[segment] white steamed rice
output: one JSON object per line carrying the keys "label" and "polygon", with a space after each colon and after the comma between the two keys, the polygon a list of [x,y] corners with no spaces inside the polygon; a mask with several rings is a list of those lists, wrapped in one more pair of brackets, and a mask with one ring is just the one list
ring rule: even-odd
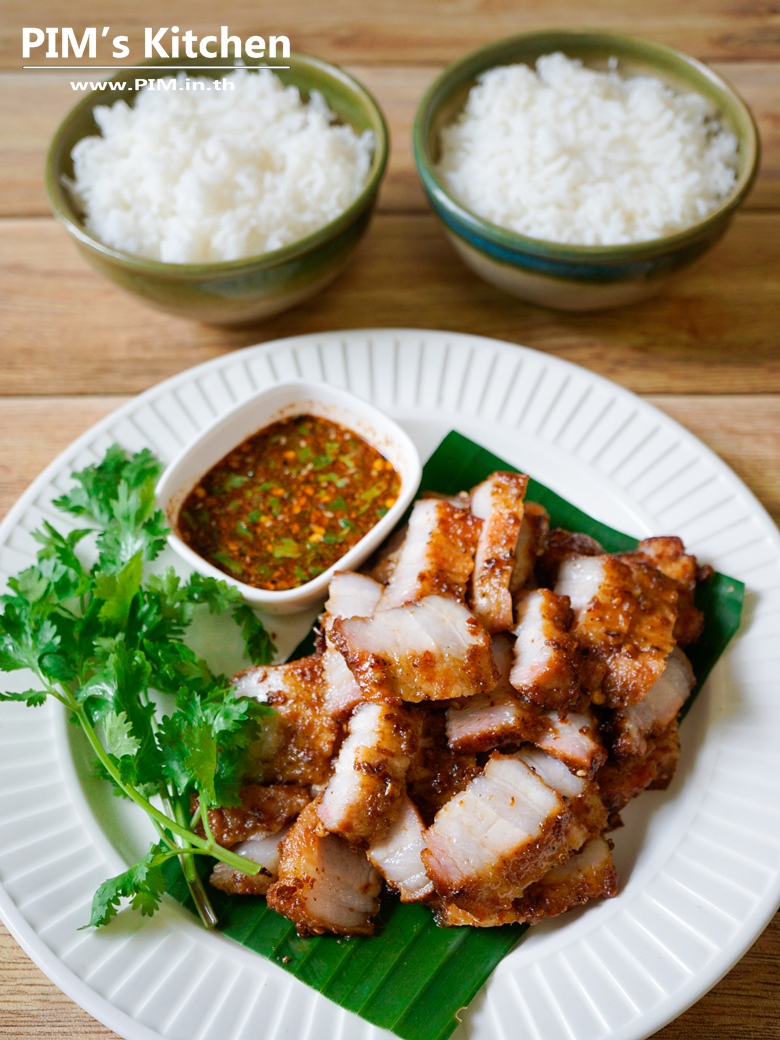
{"label": "white steamed rice", "polygon": [[733,187],[737,177],[737,139],[719,124],[714,106],[701,94],[677,92],[651,76],[623,78],[615,71],[597,72],[556,52],[538,59],[535,71],[525,65],[498,66],[484,73],[470,92],[464,111],[441,133],[441,156],[437,169],[448,190],[464,206],[489,222],[531,237],[571,244],[606,245],[651,240],[694,224],[716,208]]}
{"label": "white steamed rice", "polygon": [[363,190],[372,159],[374,140],[370,130],[358,135],[351,126],[337,124],[323,97],[315,92],[305,104],[295,86],[285,86],[270,70],[239,70],[226,77],[234,82],[234,89],[208,90],[213,81],[203,79],[207,90],[184,89],[184,74],[179,75],[176,91],[140,90],[132,108],[123,101],[94,109],[102,135],[81,139],[73,149],[74,173],[72,192],[85,213],[86,226],[102,243],[137,256],[173,263],[229,261],[259,254],[290,244],[321,228],[344,211]]}

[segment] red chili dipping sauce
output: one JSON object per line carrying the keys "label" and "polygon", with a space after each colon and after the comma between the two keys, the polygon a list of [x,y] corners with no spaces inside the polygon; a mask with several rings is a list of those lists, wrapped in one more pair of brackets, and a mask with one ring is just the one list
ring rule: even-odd
{"label": "red chili dipping sauce", "polygon": [[307,414],[269,425],[237,446],[207,473],[185,499],[178,516],[178,534],[187,545],[213,565],[246,584],[269,590],[283,590],[298,587],[325,571],[355,545],[395,503],[400,491],[400,478],[392,464],[354,432],[329,420]]}

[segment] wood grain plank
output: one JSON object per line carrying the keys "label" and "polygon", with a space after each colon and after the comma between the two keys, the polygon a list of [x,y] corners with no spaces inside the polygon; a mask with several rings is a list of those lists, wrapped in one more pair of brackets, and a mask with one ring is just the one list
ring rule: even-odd
{"label": "wood grain plank", "polygon": [[[6,144],[0,155],[0,216],[37,216],[49,214],[43,175],[47,147],[59,123],[81,95],[70,88],[72,76],[62,73],[0,72],[0,137]],[[347,67],[375,96],[387,118],[391,139],[390,160],[378,207],[386,212],[423,212],[428,209],[412,157],[411,132],[415,111],[424,93],[442,66],[369,66],[362,64]],[[780,95],[780,64],[753,61],[714,64],[714,68],[734,85],[754,112],[763,146],[761,173],[745,205],[751,209],[780,209],[780,117],[776,100]]]}
{"label": "wood grain plank", "polygon": [[61,228],[52,220],[0,220],[0,359],[3,393],[17,395],[135,393],[184,368],[245,345],[298,333],[370,326],[452,328],[520,343],[570,359],[642,393],[780,393],[780,344],[775,333],[780,324],[780,214],[740,214],[725,237],[699,265],[658,298],[630,308],[572,316],[526,305],[482,282],[461,263],[431,216],[378,215],[352,264],[332,286],[317,297],[257,327],[229,330],[203,326],[156,312],[108,283],[83,260]]}
{"label": "wood grain plank", "polygon": [[83,433],[126,401],[127,397],[92,397],[22,398],[0,398],[0,520],[4,518],[10,508],[32,481],[64,450]]}
{"label": "wood grain plank", "polygon": [[[776,59],[780,54],[780,20],[774,5],[758,0],[702,0],[681,5],[678,0],[625,3],[597,0],[573,9],[569,0],[547,0],[544,5],[519,4],[513,0],[396,0],[392,3],[367,4],[358,0],[332,0],[327,4],[312,5],[305,0],[287,0],[283,7],[268,0],[235,0],[225,12],[216,12],[212,0],[193,0],[162,12],[158,0],[138,0],[107,13],[104,0],[81,0],[66,20],[80,37],[85,27],[111,25],[110,33],[97,52],[96,64],[106,63],[111,53],[110,40],[116,33],[128,34],[132,57],[142,58],[144,28],[176,24],[200,35],[211,33],[224,20],[238,36],[288,34],[293,47],[335,61],[369,61],[373,63],[446,62],[470,49],[505,35],[553,27],[607,28],[653,38],[707,59]],[[27,0],[6,0],[0,36],[0,64],[12,68],[21,67],[21,26],[63,26],[62,0],[36,0],[33,17]]]}
{"label": "wood grain plank", "polygon": [[98,1040],[118,1040],[115,1033],[103,1026],[74,1003],[62,992],[33,964],[4,927],[0,923],[0,1036],[13,1040]]}

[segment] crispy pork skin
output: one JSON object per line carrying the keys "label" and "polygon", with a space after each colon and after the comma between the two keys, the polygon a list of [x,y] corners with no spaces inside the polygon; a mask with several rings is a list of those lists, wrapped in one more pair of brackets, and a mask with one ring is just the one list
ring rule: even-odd
{"label": "crispy pork skin", "polygon": [[513,608],[510,585],[515,562],[515,553],[523,519],[523,502],[529,477],[519,474],[499,471],[494,473],[474,489],[471,496],[471,512],[482,521],[475,553],[470,602],[473,612],[489,632],[509,631],[513,623]]}
{"label": "crispy pork skin", "polygon": [[344,657],[366,699],[393,702],[449,699],[453,697],[468,696],[491,689],[498,678],[493,660],[489,635],[465,606],[448,597],[436,595],[427,597],[416,603],[379,612],[370,618],[335,619],[330,637]]}
{"label": "crispy pork skin", "polygon": [[425,846],[423,821],[417,808],[408,797],[404,797],[399,810],[391,826],[380,839],[372,839],[368,848],[368,858],[390,887],[399,892],[401,902],[415,902],[425,899],[433,893],[433,884],[425,871],[421,856],[422,850]]}
{"label": "crispy pork skin", "polygon": [[610,555],[591,556],[575,555],[564,558],[559,567],[555,592],[569,597],[574,616],[573,634],[587,652],[588,667],[586,683],[597,695],[594,700],[603,700],[611,707],[627,706],[642,699],[663,670],[667,656],[675,645],[673,632],[677,616],[677,590],[674,582],[646,561],[635,556],[624,560]]}
{"label": "crispy pork skin", "polygon": [[404,541],[397,556],[380,605],[382,611],[412,603],[431,595],[451,596],[461,601],[465,600],[466,588],[474,567],[474,559],[481,522],[469,512],[441,499],[427,498],[418,500],[413,507]]}
{"label": "crispy pork skin", "polygon": [[329,831],[340,835],[354,844],[381,837],[392,824],[400,808],[406,789],[406,775],[414,745],[414,727],[404,707],[366,702],[358,706],[349,720],[348,734],[341,746],[333,772],[323,793],[318,808],[319,818]]}
{"label": "crispy pork skin", "polygon": [[304,809],[281,844],[278,868],[278,880],[271,885],[267,895],[268,905],[292,921],[301,937],[328,932],[341,935],[373,934],[373,918],[378,911],[381,879],[362,851],[352,849],[342,838],[324,831],[319,818],[316,800]]}
{"label": "crispy pork skin", "polygon": [[490,927],[516,923],[536,924],[596,898],[612,898],[618,893],[618,877],[612,858],[610,844],[602,837],[596,837],[587,842],[580,852],[574,854],[562,864],[552,868],[539,880],[530,884],[515,898],[507,908],[496,912],[491,916],[468,914],[453,904],[443,904],[437,913],[438,923],[453,926],[468,925],[482,927]]}
{"label": "crispy pork skin", "polygon": [[579,647],[569,631],[573,619],[568,599],[547,589],[538,589],[521,593],[517,601],[517,623],[515,628],[514,661],[509,677],[511,685],[527,699],[544,708],[561,708],[571,704],[581,696],[577,670]]}
{"label": "crispy pork skin", "polygon": [[426,847],[422,853],[423,862],[439,896],[473,914],[491,913],[506,906],[522,889],[569,855],[568,831],[569,813],[560,795],[549,787],[530,767],[516,757],[493,752],[480,775],[441,809],[425,835]]}
{"label": "crispy pork skin", "polygon": [[336,722],[326,713],[324,701],[325,685],[321,655],[313,655],[290,663],[250,669],[238,675],[234,681],[238,696],[254,697],[276,709],[276,716],[264,728],[265,738],[258,744],[252,767],[255,779],[267,783],[296,783],[306,785],[323,783],[328,778],[337,732]]}

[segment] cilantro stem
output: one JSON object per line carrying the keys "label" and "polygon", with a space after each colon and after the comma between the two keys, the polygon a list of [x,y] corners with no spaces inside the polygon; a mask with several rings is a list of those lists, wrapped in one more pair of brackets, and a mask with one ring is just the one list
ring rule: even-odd
{"label": "cilantro stem", "polygon": [[67,706],[74,713],[99,761],[123,793],[145,811],[152,821],[181,838],[185,844],[175,854],[202,852],[222,861],[240,872],[253,875],[259,873],[261,866],[245,857],[240,856],[218,845],[215,841],[202,838],[159,810],[132,786],[124,782],[110,757],[103,747],[82,705],[71,698]]}
{"label": "cilantro stem", "polygon": [[208,809],[202,799],[199,801],[199,815],[203,826],[204,832],[208,840],[214,842],[215,840],[212,832],[208,815]]}
{"label": "cilantro stem", "polygon": [[[185,879],[193,901],[203,925],[207,928],[213,928],[218,924],[218,919],[201,879],[195,867],[192,855],[180,855],[180,862]],[[184,810],[179,800],[173,802],[173,813],[180,824],[185,827]]]}

